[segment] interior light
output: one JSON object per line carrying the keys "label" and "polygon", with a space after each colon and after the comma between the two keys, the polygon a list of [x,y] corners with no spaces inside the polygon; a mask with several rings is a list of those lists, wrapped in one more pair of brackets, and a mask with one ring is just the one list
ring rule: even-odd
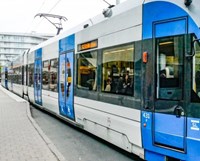
{"label": "interior light", "polygon": [[173,44],[173,42],[171,41],[166,41],[168,42],[163,42],[159,43],[160,46],[163,45]]}

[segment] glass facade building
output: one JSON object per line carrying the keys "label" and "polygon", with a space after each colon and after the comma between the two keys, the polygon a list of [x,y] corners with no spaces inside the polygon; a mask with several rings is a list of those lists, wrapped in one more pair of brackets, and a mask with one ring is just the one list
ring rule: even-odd
{"label": "glass facade building", "polygon": [[39,34],[33,33],[29,34],[25,33],[0,33],[0,66],[3,66],[7,63],[5,62],[12,61],[17,56],[20,54],[21,54],[26,50],[44,41],[55,35],[45,34]]}

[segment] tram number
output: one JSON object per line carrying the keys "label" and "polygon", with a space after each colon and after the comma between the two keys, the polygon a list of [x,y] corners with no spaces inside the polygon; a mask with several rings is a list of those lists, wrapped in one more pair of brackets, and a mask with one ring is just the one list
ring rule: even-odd
{"label": "tram number", "polygon": [[143,117],[147,119],[150,119],[150,114],[145,112],[144,114],[143,112]]}
{"label": "tram number", "polygon": [[200,124],[199,120],[191,120],[191,130],[194,130],[199,131],[200,130],[199,127],[199,122]]}

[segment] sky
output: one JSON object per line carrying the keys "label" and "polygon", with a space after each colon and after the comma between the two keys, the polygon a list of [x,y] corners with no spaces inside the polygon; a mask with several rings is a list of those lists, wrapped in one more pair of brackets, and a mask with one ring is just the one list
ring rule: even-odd
{"label": "sky", "polygon": [[[1,0],[0,11],[0,22],[1,20],[0,32],[4,32],[35,33],[45,33],[56,34],[57,30],[54,26],[45,19],[39,16],[35,17],[36,14],[41,13],[45,13],[58,15],[66,17],[69,20],[65,21],[62,21],[63,27],[63,31],[71,28],[81,23],[90,18],[102,13],[103,9],[107,8],[109,5],[102,0]],[[107,0],[108,3],[112,4],[116,4],[116,0]],[[50,19],[54,22],[58,21],[55,19]],[[126,0],[120,0],[122,2]]]}

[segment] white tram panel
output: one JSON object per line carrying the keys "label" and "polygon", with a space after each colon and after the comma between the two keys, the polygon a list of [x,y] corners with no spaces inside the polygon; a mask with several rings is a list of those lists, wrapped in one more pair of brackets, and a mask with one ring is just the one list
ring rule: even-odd
{"label": "white tram panel", "polygon": [[78,97],[75,97],[75,105],[76,119],[77,123],[78,123],[84,126],[84,129],[120,147],[127,151],[131,152],[142,157],[143,159],[144,153],[144,152],[142,148],[141,135],[141,127],[140,118],[141,114],[140,110],[133,109],[120,106],[101,102],[91,100]]}
{"label": "white tram panel", "polygon": [[[110,21],[103,22],[102,25],[102,26],[106,25],[111,31],[113,26],[116,26],[114,30],[108,34],[106,34],[101,37],[100,37],[98,42],[99,48],[104,48],[116,45],[123,44],[140,40],[142,39],[142,6],[134,8],[134,9],[115,17]],[[99,30],[101,27],[100,25]]]}
{"label": "white tram panel", "polygon": [[[56,92],[51,91],[42,89],[42,97],[43,107],[57,114],[59,114],[58,101],[58,93]],[[58,42],[60,41],[57,41],[53,42],[46,46],[42,48],[42,62],[46,61],[47,60],[58,59],[59,51],[59,47]]]}
{"label": "white tram panel", "polygon": [[59,43],[58,45],[59,41],[54,41],[56,42],[52,42],[46,46],[42,47],[42,61],[50,60],[56,58],[58,58],[59,48]]}
{"label": "white tram panel", "polygon": [[[89,131],[94,134],[126,150],[136,154],[144,158],[144,152],[142,148],[141,131],[140,119],[141,111],[139,110],[129,108],[96,101],[91,100],[78,97],[74,97],[76,118],[77,122],[83,125],[85,130]],[[124,13],[119,14],[91,27],[77,33],[76,36],[76,44],[81,44],[81,43],[93,40],[98,39],[98,48],[101,49],[107,47],[109,47],[139,40],[141,40],[142,32],[142,3],[138,6],[134,6],[134,3],[133,1],[129,1],[133,7],[132,9]]]}
{"label": "white tram panel", "polygon": [[142,3],[139,4],[132,1],[127,1],[125,4],[117,6],[113,9],[112,7],[113,13],[115,13],[115,9],[118,10],[124,6],[128,6],[132,6],[132,8],[125,12],[120,13],[115,16],[114,15],[111,17],[106,19],[98,24],[92,26],[81,31],[76,34],[76,44],[80,44],[89,41],[96,39],[98,39],[98,48],[103,48],[124,43],[131,42],[139,40],[141,40],[142,34]]}

